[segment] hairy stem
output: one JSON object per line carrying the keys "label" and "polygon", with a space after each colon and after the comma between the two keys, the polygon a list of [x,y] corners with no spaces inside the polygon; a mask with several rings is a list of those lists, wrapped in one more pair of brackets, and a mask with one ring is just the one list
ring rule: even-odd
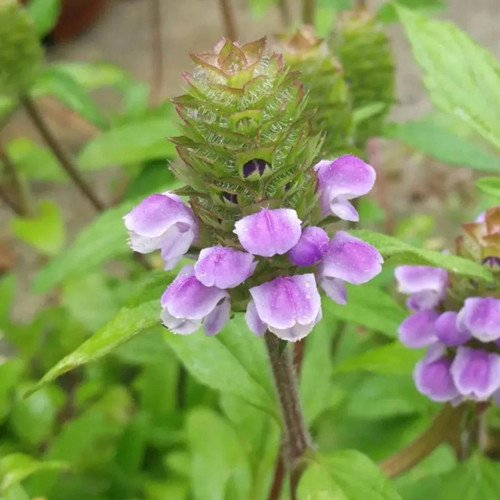
{"label": "hairy stem", "polygon": [[27,94],[21,99],[24,107],[30,118],[44,140],[59,161],[61,166],[65,170],[76,185],[97,211],[102,211],[105,207],[104,205],[96,195],[81,174],[70,158],[61,146],[56,138],[48,127],[42,115],[36,105]]}
{"label": "hairy stem", "polygon": [[302,19],[304,24],[314,24],[315,20],[316,4],[316,0],[302,0]]}
{"label": "hairy stem", "polygon": [[280,353],[280,342],[278,338],[268,331],[265,335],[265,339],[283,419],[285,456],[286,464],[290,471],[292,500],[295,498],[295,492],[301,472],[301,459],[306,451],[312,447],[312,441],[305,423],[300,403],[293,364],[292,355],[287,347]]}
{"label": "hairy stem", "polygon": [[231,4],[232,0],[219,0],[220,7],[224,22],[225,30],[225,35],[233,41],[236,41],[238,37],[235,15],[232,3]]}
{"label": "hairy stem", "polygon": [[268,500],[279,500],[281,493],[282,488],[285,477],[285,464],[283,459],[284,449],[283,445],[281,445],[279,450],[274,472],[271,488],[269,493]]}
{"label": "hairy stem", "polygon": [[162,17],[161,0],[150,0],[150,16],[151,38],[151,76],[152,80],[151,87],[151,100],[152,104],[156,104],[160,101],[163,85],[163,53],[162,30]]}
{"label": "hairy stem", "polygon": [[436,448],[444,442],[451,440],[460,432],[460,428],[467,409],[465,404],[455,407],[447,404],[437,416],[428,428],[409,445],[379,464],[382,471],[391,478],[395,477],[410,469],[430,454]]}

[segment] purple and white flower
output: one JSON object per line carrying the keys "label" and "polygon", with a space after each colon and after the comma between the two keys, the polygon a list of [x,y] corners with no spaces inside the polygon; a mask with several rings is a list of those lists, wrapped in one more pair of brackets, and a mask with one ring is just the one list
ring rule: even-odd
{"label": "purple and white flower", "polygon": [[472,297],[465,300],[464,305],[458,315],[457,322],[458,327],[462,329],[466,329],[471,332],[472,336],[484,342],[497,341],[500,337],[500,300],[490,297]]}
{"label": "purple and white flower", "polygon": [[293,263],[298,266],[311,266],[320,261],[327,250],[329,242],[329,238],[326,232],[322,228],[315,226],[309,226],[304,229],[297,244],[289,251],[288,256]]}
{"label": "purple and white flower", "polygon": [[442,313],[436,321],[434,326],[436,335],[442,343],[448,346],[458,346],[463,344],[470,340],[472,336],[470,332],[467,328],[459,327],[457,323],[457,319],[458,313],[454,311],[449,311]]}
{"label": "purple and white flower", "polygon": [[246,318],[247,325],[252,332],[258,335],[263,335],[267,329],[280,338],[289,341],[297,341],[309,334],[321,317],[321,300],[317,288],[314,274],[304,274],[292,276],[280,276],[268,282],[250,289],[251,300],[247,307]]}
{"label": "purple and white flower", "polygon": [[129,244],[134,251],[145,254],[160,248],[166,271],[175,267],[197,237],[198,231],[198,225],[195,217],[190,207],[185,204],[180,197],[172,193],[167,192],[162,194],[154,194],[147,197],[124,217],[124,222],[129,234]]}
{"label": "purple and white flower", "polygon": [[402,293],[410,295],[407,304],[409,308],[416,311],[435,308],[446,296],[446,290],[448,282],[448,272],[440,268],[425,266],[398,266],[395,270],[395,276],[398,283],[398,290]]}
{"label": "purple and white flower", "polygon": [[257,263],[251,254],[227,247],[219,246],[215,246],[201,250],[199,257],[194,267],[195,275],[198,280],[204,285],[208,287],[216,286],[221,289],[228,289],[233,288],[239,285],[252,275],[257,265]]}
{"label": "purple and white flower", "polygon": [[266,257],[285,254],[298,243],[301,235],[301,222],[295,210],[282,208],[283,209],[263,209],[236,222],[234,232],[238,237],[241,244],[246,251],[254,255]]}
{"label": "purple and white flower", "polygon": [[333,214],[341,219],[349,221],[358,221],[359,217],[358,212],[348,200],[353,199],[366,194],[372,189],[376,178],[376,172],[372,167],[356,156],[350,155],[344,155],[333,161],[323,160],[318,163],[314,168],[317,174],[318,184],[318,188],[320,195],[320,202],[323,216]]}
{"label": "purple and white flower", "polygon": [[451,366],[451,373],[454,383],[461,395],[469,399],[480,401],[486,401],[500,386],[500,355],[488,352],[482,349],[475,349],[462,346],[458,348],[455,358]]}
{"label": "purple and white flower", "polygon": [[170,284],[163,294],[161,300],[162,311],[161,316],[163,324],[174,333],[185,335],[196,332],[203,325],[207,335],[214,335],[220,332],[230,318],[230,298],[228,292],[214,286],[208,287],[204,285],[196,278],[193,266],[185,266],[179,273],[175,280]]}
{"label": "purple and white flower", "polygon": [[457,399],[460,395],[456,387],[450,372],[452,360],[447,357],[444,346],[436,344],[429,348],[425,357],[417,363],[413,376],[418,391],[427,396],[432,400],[438,402],[452,401]]}
{"label": "purple and white flower", "polygon": [[318,267],[319,284],[331,299],[340,304],[345,304],[347,300],[345,282],[356,285],[366,283],[381,272],[383,259],[377,249],[362,240],[342,231],[338,231],[330,241],[327,249]]}
{"label": "purple and white flower", "polygon": [[406,318],[399,326],[398,333],[400,341],[408,347],[417,349],[431,345],[438,341],[435,328],[435,322],[439,316],[437,312],[430,310],[425,310],[423,311],[419,311]]}

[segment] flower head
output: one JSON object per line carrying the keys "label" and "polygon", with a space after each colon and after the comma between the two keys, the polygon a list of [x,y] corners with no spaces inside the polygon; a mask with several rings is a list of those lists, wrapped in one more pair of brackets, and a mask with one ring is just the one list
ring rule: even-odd
{"label": "flower head", "polygon": [[436,334],[435,323],[439,315],[435,311],[429,310],[422,311],[419,311],[406,318],[401,324],[398,331],[400,341],[407,346],[411,348],[421,348],[436,343],[438,339]]}
{"label": "flower head", "polygon": [[317,263],[321,260],[328,248],[329,238],[325,230],[316,226],[309,226],[304,229],[297,244],[289,251],[288,255],[290,259],[295,265],[302,266],[311,266]]}
{"label": "flower head", "polygon": [[434,325],[436,335],[442,343],[448,346],[458,346],[463,344],[470,340],[472,335],[470,331],[461,325],[459,326],[457,321],[458,313],[454,311],[446,311],[439,316]]}
{"label": "flower head", "polygon": [[466,299],[464,305],[457,318],[457,324],[459,328],[469,330],[474,337],[484,342],[494,341],[500,338],[500,300],[490,297],[474,297]]}

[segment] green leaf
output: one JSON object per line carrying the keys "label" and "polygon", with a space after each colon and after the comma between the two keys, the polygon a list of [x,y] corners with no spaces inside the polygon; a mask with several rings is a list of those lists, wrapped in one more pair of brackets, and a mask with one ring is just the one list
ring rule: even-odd
{"label": "green leaf", "polygon": [[107,127],[107,122],[92,99],[89,95],[84,87],[66,73],[53,67],[49,67],[39,74],[32,88],[32,94],[36,97],[50,95],[59,99],[71,109],[75,111],[89,121],[101,128]]}
{"label": "green leaf", "polygon": [[498,149],[500,149],[500,109],[491,103],[500,102],[500,63],[492,54],[474,42],[464,33],[451,23],[430,19],[404,8],[398,7],[397,10],[411,44],[415,59],[424,71],[424,82],[434,104],[439,108],[456,116],[481,135]]}
{"label": "green leaf", "polygon": [[187,419],[187,434],[191,459],[191,482],[195,500],[224,500],[228,498],[232,500],[248,500],[250,491],[251,474],[247,458],[236,433],[226,420],[208,408],[191,411]]}
{"label": "green leaf", "polygon": [[41,39],[50,32],[56,25],[61,9],[61,0],[31,0],[28,5],[28,11],[34,23],[37,34]]}
{"label": "green leaf", "polygon": [[14,302],[16,287],[17,280],[15,274],[6,274],[0,278],[0,329],[4,328],[10,322],[10,318],[11,308]]}
{"label": "green leaf", "polygon": [[81,231],[72,245],[52,260],[36,275],[33,286],[36,292],[40,293],[45,292],[59,284],[68,277],[87,273],[95,268],[110,258],[125,255],[131,251],[127,244],[127,234],[123,222],[123,216],[139,201],[135,200],[125,202],[98,215],[90,225]]}
{"label": "green leaf", "polygon": [[268,359],[266,353],[263,339],[252,334],[248,329],[242,314],[235,316],[221,333],[214,337],[208,337],[201,332],[188,336],[175,335],[165,331],[164,338],[191,374],[201,383],[219,391],[232,393],[241,397],[255,406],[276,415],[276,406]]}
{"label": "green leaf", "polygon": [[376,286],[368,284],[357,286],[348,286],[348,300],[346,305],[342,305],[334,303],[329,304],[328,307],[333,313],[336,319],[339,319],[354,323],[379,332],[391,338],[395,338],[397,333],[397,329],[402,320],[407,316],[407,311],[403,308],[388,294]]}
{"label": "green leaf", "polygon": [[24,367],[24,363],[18,358],[6,360],[0,363],[0,424],[2,424],[10,412],[13,401],[13,394],[19,382],[20,382]]}
{"label": "green leaf", "polygon": [[159,298],[163,289],[168,285],[172,278],[171,274],[162,272],[153,276],[144,287],[140,287],[135,298],[130,300],[129,304],[121,309],[115,317],[75,350],[60,361],[50,370],[42,378],[27,394],[31,394],[47,383],[51,382],[61,375],[77,367],[98,359],[104,356],[119,346],[146,330],[159,324],[161,308]]}
{"label": "green leaf", "polygon": [[334,368],[334,374],[361,370],[381,374],[411,374],[416,363],[423,355],[422,350],[409,349],[398,341],[394,341],[386,345],[368,351],[362,354],[347,359]]}
{"label": "green leaf", "polygon": [[340,451],[328,456],[317,455],[311,465],[307,468],[300,481],[298,491],[298,500],[401,500],[401,498],[393,488],[389,479],[367,457],[356,451]]}
{"label": "green leaf", "polygon": [[378,20],[384,23],[390,23],[397,22],[398,18],[395,5],[400,5],[412,10],[426,12],[433,12],[442,10],[446,6],[442,0],[396,0],[384,3],[377,11],[377,16]]}
{"label": "green leaf", "polygon": [[477,180],[475,185],[480,191],[500,200],[500,177],[484,177]]}
{"label": "green leaf", "polygon": [[165,159],[174,157],[175,149],[168,137],[178,133],[177,127],[173,122],[163,118],[154,117],[138,120],[132,123],[117,126],[105,132],[88,143],[79,154],[78,163],[82,169],[93,170],[116,165],[128,165],[156,159]]}
{"label": "green leaf", "polygon": [[350,233],[364,240],[377,248],[385,259],[389,259],[392,264],[424,265],[444,268],[456,274],[470,277],[487,281],[491,281],[493,278],[491,272],[484,267],[474,262],[454,255],[442,253],[426,249],[414,247],[396,238],[367,230],[354,230]]}
{"label": "green leaf", "polygon": [[38,472],[48,470],[60,470],[68,467],[65,463],[58,461],[48,461],[44,462],[36,460],[29,456],[21,453],[7,455],[0,459],[0,492],[5,493],[9,489],[18,484],[28,477]]}
{"label": "green leaf", "polygon": [[398,139],[407,144],[447,164],[467,167],[486,172],[500,172],[500,158],[492,154],[465,138],[439,125],[425,120],[401,123],[392,123],[387,126],[384,133],[385,137]]}
{"label": "green leaf", "polygon": [[63,218],[59,208],[56,204],[50,201],[40,201],[37,215],[29,218],[17,216],[12,219],[12,229],[15,235],[41,252],[48,255],[54,255],[58,253],[64,244],[66,235],[65,227]]}
{"label": "green leaf", "polygon": [[50,151],[43,148],[34,142],[24,137],[19,137],[9,142],[6,147],[8,152],[18,171],[30,179],[45,181],[61,181],[67,179],[67,175],[59,165],[55,157]]}

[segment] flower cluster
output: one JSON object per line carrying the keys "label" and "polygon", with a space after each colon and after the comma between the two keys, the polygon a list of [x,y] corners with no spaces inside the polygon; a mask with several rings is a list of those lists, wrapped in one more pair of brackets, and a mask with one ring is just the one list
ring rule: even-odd
{"label": "flower cluster", "polygon": [[[380,272],[383,260],[376,248],[344,231],[337,231],[331,240],[323,227],[303,224],[293,208],[269,208],[262,206],[235,222],[233,230],[239,244],[233,246],[217,245],[204,248],[200,230],[202,225],[194,210],[175,194],[169,192],[148,197],[123,218],[130,235],[129,243],[133,250],[144,254],[160,249],[166,270],[174,268],[190,249],[198,254],[194,265],[185,265],[161,297],[163,324],[173,332],[179,334],[191,334],[203,326],[207,335],[216,335],[230,319],[231,311],[243,306],[248,327],[255,334],[262,335],[268,330],[284,340],[295,341],[305,337],[321,318],[321,301],[317,283],[331,299],[342,304],[346,303],[345,283],[360,284],[367,282]],[[331,216],[350,221],[358,221],[358,213],[349,200],[368,193],[375,183],[375,173],[372,167],[355,156],[347,155],[332,161],[321,161],[314,168],[317,179],[317,192],[322,214],[320,222]]]}
{"label": "flower cluster", "polygon": [[[500,402],[500,298],[495,295],[494,288],[484,288],[475,284],[472,290],[468,289],[461,283],[454,283],[447,270],[423,266],[399,266],[395,271],[399,291],[408,295],[407,306],[414,312],[400,324],[399,337],[402,343],[411,348],[427,348],[427,352],[422,360],[417,363],[414,372],[414,379],[418,390],[434,401],[458,403],[463,400],[484,401],[492,398]],[[475,255],[477,261],[492,268],[498,253],[497,238],[488,233],[497,229],[492,220],[497,218],[500,213],[496,207],[479,216],[476,222],[464,225],[466,240],[473,234],[478,247],[464,242],[464,237],[458,239],[459,253],[471,257]]]}

